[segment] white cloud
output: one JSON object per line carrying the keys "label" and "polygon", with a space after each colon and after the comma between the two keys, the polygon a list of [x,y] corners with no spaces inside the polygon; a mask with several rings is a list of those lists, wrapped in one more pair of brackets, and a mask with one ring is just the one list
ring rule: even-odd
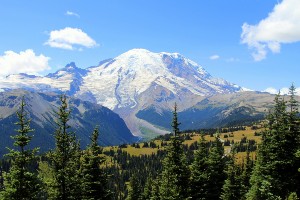
{"label": "white cloud", "polygon": [[65,15],[70,16],[74,16],[80,18],[80,15],[76,13],[71,11],[67,11],[65,14]]}
{"label": "white cloud", "polygon": [[242,92],[250,91],[254,91],[254,90],[244,87],[242,87]]}
{"label": "white cloud", "polygon": [[52,47],[73,50],[78,49],[74,46],[81,46],[85,47],[90,48],[97,46],[97,44],[93,39],[80,29],[76,28],[74,28],[66,27],[66,28],[59,30],[55,30],[50,32],[50,37],[46,43],[45,44],[50,46]]}
{"label": "white cloud", "polygon": [[[280,92],[281,95],[288,95],[289,93],[289,89],[288,87],[284,87],[279,90],[276,89],[272,87],[270,87],[266,89],[262,92],[267,92],[271,94],[278,94]],[[300,96],[300,87],[298,88],[296,88],[295,93],[297,96]]]}
{"label": "white cloud", "polygon": [[262,92],[267,92],[271,94],[278,94],[278,90],[272,87],[270,87],[266,89]]}
{"label": "white cloud", "polygon": [[44,54],[36,55],[32,49],[27,49],[27,50],[17,53],[13,51],[8,51],[4,52],[4,55],[0,55],[0,76],[5,76],[5,75],[21,73],[36,74],[39,72],[50,69],[48,62],[50,58],[43,55]]}
{"label": "white cloud", "polygon": [[282,2],[276,5],[271,13],[269,13],[268,17],[262,20],[256,25],[251,25],[244,23],[242,27],[241,41],[243,44],[247,44],[249,48],[253,50],[252,55],[255,61],[259,61],[265,59],[268,51],[275,53],[279,53],[280,51],[281,44],[297,42],[300,41],[300,0],[282,0]]}
{"label": "white cloud", "polygon": [[220,58],[220,56],[218,55],[213,55],[208,58],[211,60],[216,60]]}

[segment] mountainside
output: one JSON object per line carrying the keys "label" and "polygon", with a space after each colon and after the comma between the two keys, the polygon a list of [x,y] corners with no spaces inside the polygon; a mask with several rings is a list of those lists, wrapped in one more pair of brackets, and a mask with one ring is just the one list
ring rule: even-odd
{"label": "mountainside", "polygon": [[[249,92],[242,92],[230,94],[220,94],[206,97],[193,106],[181,111],[178,113],[179,121],[182,122],[180,128],[183,130],[205,128],[216,128],[226,126],[242,125],[241,124],[257,120],[263,119],[269,110],[272,108],[275,95],[273,95],[266,93],[247,91]],[[172,111],[167,109],[163,109],[158,112],[154,107],[149,107],[139,111],[136,115],[137,117],[157,126],[165,128],[170,128],[170,122],[172,119]],[[299,100],[300,100],[300,97],[295,97]]]}
{"label": "mountainside", "polygon": [[[160,87],[175,95],[170,98],[182,98],[186,94],[191,94],[199,96],[204,96],[222,93],[229,93],[239,91],[241,88],[235,85],[231,84],[224,80],[214,78],[200,66],[196,63],[176,53],[155,53],[142,49],[134,49],[125,53],[94,68],[90,68],[88,73],[83,79],[83,83],[76,95],[80,96],[87,91],[91,92],[95,97],[97,102],[112,109],[129,108],[135,108],[139,103],[138,99],[141,94],[154,88],[161,91]],[[165,95],[163,92],[161,95]]]}
{"label": "mountainside", "polygon": [[[9,136],[17,134],[14,130],[18,128],[14,123],[17,122],[16,112],[20,104],[22,96],[25,96],[26,106],[26,110],[32,120],[31,123],[31,128],[35,129],[34,136],[31,145],[40,147],[40,151],[42,152],[54,147],[54,140],[53,135],[56,128],[54,111],[55,112],[59,106],[59,95],[30,92],[22,90],[12,90],[14,91],[0,93],[0,125],[1,129],[0,134],[1,139],[0,146],[0,153],[1,155],[6,152],[5,147],[7,146],[12,147],[13,140]],[[69,104],[71,111],[71,115],[69,123],[71,131],[74,131],[80,140],[81,146],[84,147],[91,142],[89,138],[94,128],[98,125],[100,133],[99,143],[102,145],[116,145],[124,143],[136,142],[138,138],[134,137],[122,119],[118,115],[107,108],[99,105],[73,98],[69,99]]]}
{"label": "mountainside", "polygon": [[187,109],[193,106],[208,96],[219,94],[228,94],[242,91],[242,88],[225,80],[212,77],[204,68],[192,61],[177,53],[154,53],[144,49],[133,49],[113,59],[110,59],[100,62],[98,66],[82,69],[78,68],[74,63],[70,63],[64,68],[56,72],[43,77],[23,74],[11,75],[0,81],[0,89],[7,90],[18,88],[42,92],[63,92],[78,98],[105,106],[113,110],[121,116],[125,121],[130,130],[136,135],[150,134],[151,132],[161,134],[166,132],[166,131],[136,116],[139,111],[152,107],[158,114],[164,110],[171,110],[176,101],[181,110]]}

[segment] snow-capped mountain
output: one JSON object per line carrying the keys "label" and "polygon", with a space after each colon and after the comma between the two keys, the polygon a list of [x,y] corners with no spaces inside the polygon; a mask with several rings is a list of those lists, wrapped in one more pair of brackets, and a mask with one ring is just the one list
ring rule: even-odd
{"label": "snow-capped mountain", "polygon": [[112,109],[123,108],[133,108],[137,106],[139,96],[148,90],[152,87],[162,87],[169,91],[174,95],[178,95],[184,91],[199,96],[205,96],[220,93],[229,93],[239,91],[241,88],[235,85],[231,84],[224,80],[214,78],[200,66],[196,63],[188,59],[177,53],[154,53],[144,49],[133,49],[119,56],[96,67],[90,69],[86,76],[84,76],[82,84],[76,95],[81,95],[88,91],[93,94],[97,102]]}
{"label": "snow-capped mountain", "polygon": [[42,77],[23,74],[11,75],[0,81],[0,89],[5,90],[19,88],[23,88],[45,92],[46,91],[58,92],[61,91],[79,98],[97,103],[107,107],[113,110],[122,116],[133,133],[137,134],[141,134],[141,127],[152,130],[157,128],[145,121],[136,118],[135,114],[140,110],[145,108],[154,107],[158,113],[166,109],[171,109],[176,101],[182,110],[190,107],[194,105],[206,96],[210,96],[216,94],[225,94],[237,92],[242,90],[242,88],[225,80],[212,77],[203,67],[183,56],[177,53],[154,53],[144,49],[133,49],[113,59],[109,59],[99,63],[98,66],[82,69],[76,67],[74,63],[70,63],[64,68],[52,74]]}
{"label": "snow-capped mountain", "polygon": [[71,63],[67,65],[62,69],[54,73],[51,73],[46,76],[42,77],[43,76],[28,75],[23,73],[19,74],[14,74],[6,76],[4,79],[0,79],[0,89],[4,90],[8,90],[21,88],[43,92],[47,92],[51,91],[56,92],[66,92],[69,94],[74,94],[74,92],[78,90],[78,86],[81,84],[82,78],[87,72],[87,70],[76,67],[75,63],[71,61]]}

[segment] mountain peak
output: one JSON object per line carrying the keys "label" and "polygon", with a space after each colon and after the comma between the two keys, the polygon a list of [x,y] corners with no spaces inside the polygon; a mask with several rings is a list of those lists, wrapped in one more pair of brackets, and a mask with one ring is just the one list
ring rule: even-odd
{"label": "mountain peak", "polygon": [[140,48],[136,48],[129,50],[123,54],[128,54],[126,53],[130,54],[134,54],[145,53],[152,53],[152,52],[146,49]]}
{"label": "mountain peak", "polygon": [[135,48],[130,50],[129,50],[126,52],[120,55],[121,56],[135,56],[135,57],[143,55],[149,55],[154,54],[159,55],[161,56],[166,55],[170,56],[174,58],[177,58],[181,57],[181,58],[185,57],[178,53],[161,52],[155,53],[157,52],[153,52],[147,49],[139,48]]}
{"label": "mountain peak", "polygon": [[75,69],[73,68],[77,69],[78,68],[75,63],[76,62],[71,62],[65,66],[65,69]]}
{"label": "mountain peak", "polygon": [[4,88],[14,83],[14,89],[18,86],[23,88],[26,81],[26,87],[41,88],[43,91],[49,88],[65,91],[73,95],[88,99],[92,99],[96,102],[112,109],[127,108],[133,108],[137,106],[142,95],[152,91],[158,92],[158,87],[161,94],[168,94],[170,99],[184,99],[188,96],[204,96],[222,93],[228,93],[240,91],[240,87],[232,84],[222,79],[213,78],[203,67],[178,53],[161,52],[157,53],[152,52],[146,49],[136,48],[128,51],[115,58],[100,63],[99,66],[83,69],[76,66],[75,62],[71,62],[61,69],[44,77],[29,77],[22,78],[16,77],[6,81]]}
{"label": "mountain peak", "polygon": [[76,77],[85,75],[87,71],[86,69],[83,69],[76,66],[75,62],[71,62],[68,64],[63,68],[58,70],[54,73],[51,73],[46,76],[46,77],[51,78],[60,78],[60,77],[72,74]]}
{"label": "mountain peak", "polygon": [[44,77],[35,77],[19,76],[7,78],[0,82],[0,89],[24,88],[39,91],[47,92],[51,91],[58,92],[64,92],[69,95],[77,97],[87,101],[95,102],[111,109],[115,111],[123,117],[134,134],[140,132],[140,124],[148,129],[158,129],[143,121],[137,120],[136,115],[137,111],[153,106],[156,110],[171,109],[175,101],[183,109],[189,108],[197,103],[199,99],[216,94],[226,94],[241,91],[241,87],[230,83],[222,79],[212,77],[203,67],[178,53],[173,53],[163,52],[155,53],[145,49],[132,49],[114,58],[100,62],[98,66],[92,67],[85,69],[78,68],[74,62],[67,64],[64,68]]}
{"label": "mountain peak", "polygon": [[110,61],[102,63],[97,67],[91,68],[87,74],[83,79],[81,90],[77,95],[86,95],[85,90],[92,91],[97,102],[112,109],[133,108],[137,106],[140,96],[157,88],[161,88],[162,92],[170,94],[173,98],[185,98],[181,95],[190,95],[203,96],[221,93],[228,93],[237,91],[240,88],[233,87],[235,86],[221,79],[215,79],[198,64],[186,58],[178,53],[169,53],[165,52],[155,53],[145,49],[131,49]]}

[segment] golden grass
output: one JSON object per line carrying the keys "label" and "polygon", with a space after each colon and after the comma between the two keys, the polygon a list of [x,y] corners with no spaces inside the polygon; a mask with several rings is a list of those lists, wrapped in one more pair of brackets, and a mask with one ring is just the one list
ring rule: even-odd
{"label": "golden grass", "polygon": [[[234,142],[240,142],[243,137],[247,137],[247,139],[249,139],[257,141],[259,143],[261,141],[261,137],[259,136],[255,136],[254,134],[255,132],[259,132],[263,130],[264,129],[253,130],[252,131],[250,127],[246,127],[246,130],[235,131],[231,133],[222,133],[220,136],[220,138],[224,140],[228,139],[231,140],[229,141],[234,140]],[[228,135],[229,136],[228,138],[224,138],[224,135]],[[230,137],[231,134],[234,137]]]}
{"label": "golden grass", "polygon": [[[246,156],[247,153],[245,152],[240,152],[235,155],[235,160],[236,158],[235,162],[240,164],[244,162],[245,162]],[[256,152],[250,152],[250,159],[253,160],[254,160],[256,156]]]}
{"label": "golden grass", "polygon": [[[260,132],[265,129],[261,128],[256,130],[251,130],[251,127],[246,127],[246,130],[243,130],[219,134],[222,140],[226,140],[227,139],[231,141],[234,140],[234,142],[240,142],[243,137],[247,137],[247,139],[251,139],[256,141],[258,144],[261,140],[261,136],[255,136],[254,133],[256,132]],[[139,143],[140,148],[136,148],[129,145],[128,144],[126,148],[122,148],[122,150],[130,154],[131,155],[136,156],[147,155],[156,154],[159,149],[163,149],[166,147],[161,147],[161,140],[155,140],[154,143],[160,148],[143,148],[143,143]],[[194,133],[192,137],[191,135],[191,140],[187,140],[182,144],[185,144],[189,146],[196,141],[199,142],[200,138],[201,138],[200,134],[196,134]],[[236,154],[236,162],[241,163],[246,156],[246,152],[240,152]],[[112,147],[104,147],[104,151],[114,150],[116,152],[119,147],[118,146],[114,146]],[[229,154],[232,147],[228,146],[224,146],[224,150],[225,154]],[[211,137],[210,135],[205,135],[205,140],[210,141],[211,141],[215,140],[215,137]],[[111,158],[107,156],[107,163],[111,165]],[[251,152],[250,157],[253,158],[256,156],[255,152]],[[224,135],[228,135],[228,138],[224,138]],[[169,141],[166,142],[169,143]],[[232,137],[229,136],[231,135]]]}
{"label": "golden grass", "polygon": [[[135,156],[146,155],[156,154],[158,150],[158,148],[137,148],[129,146],[127,148],[123,148],[124,152],[125,151],[131,155]],[[139,145],[142,146],[142,144]]]}

